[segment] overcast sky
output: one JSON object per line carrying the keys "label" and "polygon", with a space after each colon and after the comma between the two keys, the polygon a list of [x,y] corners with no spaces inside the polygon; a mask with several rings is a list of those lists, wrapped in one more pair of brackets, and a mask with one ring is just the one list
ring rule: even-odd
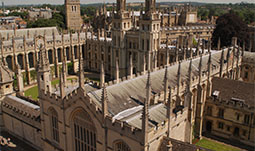
{"label": "overcast sky", "polygon": [[[6,6],[7,5],[11,5],[28,4],[60,4],[64,4],[64,0],[0,0],[0,2],[4,2]],[[199,2],[216,3],[238,3],[242,2],[242,1],[251,3],[255,3],[255,0],[155,0],[158,2],[179,2],[186,1]],[[104,0],[81,0],[82,5],[83,4],[100,3],[104,2]],[[145,0],[127,0],[127,2],[142,2]],[[105,0],[105,2],[116,2],[116,0]]]}

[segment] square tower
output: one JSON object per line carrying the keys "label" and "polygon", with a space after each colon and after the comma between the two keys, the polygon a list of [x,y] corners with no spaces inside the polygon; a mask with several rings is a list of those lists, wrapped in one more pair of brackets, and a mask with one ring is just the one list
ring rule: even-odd
{"label": "square tower", "polygon": [[80,0],[65,0],[65,5],[66,17],[66,21],[67,29],[70,30],[76,30],[74,31],[80,30],[81,26],[81,22],[80,5]]}

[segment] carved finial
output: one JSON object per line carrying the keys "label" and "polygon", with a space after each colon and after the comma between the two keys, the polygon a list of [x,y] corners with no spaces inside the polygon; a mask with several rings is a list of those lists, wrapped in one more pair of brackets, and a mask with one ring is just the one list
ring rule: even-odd
{"label": "carved finial", "polygon": [[105,78],[104,65],[103,61],[101,61],[101,65],[100,76],[100,88],[102,88],[103,87],[105,82]]}
{"label": "carved finial", "polygon": [[65,89],[64,76],[63,71],[60,75],[59,86],[60,84],[60,96],[62,100],[64,98],[66,94],[65,93]]}
{"label": "carved finial", "polygon": [[103,120],[105,119],[105,118],[108,114],[108,99],[107,92],[105,84],[103,85],[102,94],[102,99],[101,97],[102,101],[102,106]]}
{"label": "carved finial", "polygon": [[167,96],[168,82],[168,68],[166,65],[165,70],[164,83],[164,102],[167,102]]}
{"label": "carved finial", "polygon": [[148,126],[149,118],[149,108],[148,110],[149,106],[150,98],[151,90],[150,75],[150,69],[148,72],[148,75],[146,87],[146,98],[144,100],[144,105],[142,115],[142,130],[144,134],[144,146],[146,147],[148,143],[148,130],[149,124]]}
{"label": "carved finial", "polygon": [[115,74],[116,82],[119,83],[119,62],[117,58],[116,59],[116,63],[115,67],[116,65]]}
{"label": "carved finial", "polygon": [[81,52],[80,50],[79,57],[79,87],[83,89],[84,90],[85,90],[84,81],[85,83],[84,74],[83,65],[83,61]]}

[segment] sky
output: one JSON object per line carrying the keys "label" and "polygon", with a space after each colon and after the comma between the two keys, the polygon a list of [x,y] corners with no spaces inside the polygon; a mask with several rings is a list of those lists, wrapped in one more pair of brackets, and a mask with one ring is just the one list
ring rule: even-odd
{"label": "sky", "polygon": [[[13,5],[30,4],[64,4],[64,0],[0,0],[1,3],[4,2],[6,6],[7,5]],[[255,3],[255,0],[155,0],[158,2],[183,2],[181,1],[189,2],[189,1],[193,2],[197,2],[214,3],[239,3],[243,1],[246,2],[251,3]],[[81,4],[101,3],[105,1],[106,3],[109,2],[116,2],[116,0],[80,0],[81,2]],[[142,2],[145,0],[127,0],[127,2]]]}

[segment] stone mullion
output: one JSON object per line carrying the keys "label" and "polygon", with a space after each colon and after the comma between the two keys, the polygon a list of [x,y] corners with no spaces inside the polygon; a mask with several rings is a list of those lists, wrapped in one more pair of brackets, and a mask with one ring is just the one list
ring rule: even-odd
{"label": "stone mullion", "polygon": [[29,59],[28,54],[25,50],[25,56],[24,54],[25,62],[25,67],[27,78],[27,84],[30,85],[31,83],[31,77],[29,69],[30,65],[29,67]]}

